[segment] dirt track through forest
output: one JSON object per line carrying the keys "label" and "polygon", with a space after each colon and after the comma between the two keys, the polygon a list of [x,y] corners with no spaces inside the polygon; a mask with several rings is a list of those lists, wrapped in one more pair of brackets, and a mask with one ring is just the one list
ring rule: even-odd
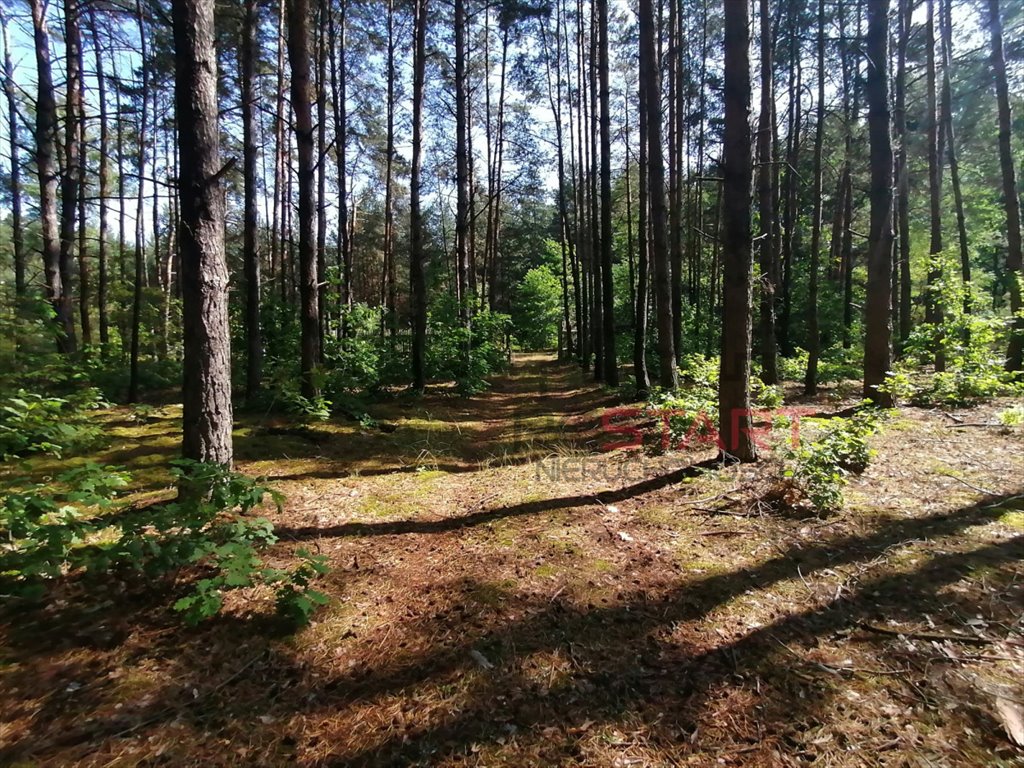
{"label": "dirt track through forest", "polygon": [[[327,555],[333,569],[321,585],[333,602],[295,638],[275,637],[265,613],[233,594],[226,617],[188,631],[146,590],[130,591],[99,612],[69,602],[31,627],[6,633],[2,762],[29,765],[509,765],[993,765],[1021,760],[995,720],[991,690],[1020,683],[1024,649],[1004,639],[1021,636],[1024,613],[1024,450],[1020,431],[960,429],[939,412],[902,409],[872,440],[877,454],[867,472],[849,485],[845,511],[823,519],[768,514],[755,501],[773,466],[717,467],[708,453],[602,453],[601,409],[616,402],[571,366],[535,354],[518,358],[511,372],[468,401],[440,388],[419,399],[399,395],[372,408],[382,428],[338,420],[292,433],[266,418],[243,422],[237,433],[239,467],[268,477],[287,496],[283,512],[272,515],[281,539],[274,561],[301,545]],[[993,407],[971,411],[970,422],[990,419]],[[949,642],[914,639],[915,632],[946,636]],[[173,412],[151,434],[166,434]],[[984,640],[956,643],[958,633]]]}

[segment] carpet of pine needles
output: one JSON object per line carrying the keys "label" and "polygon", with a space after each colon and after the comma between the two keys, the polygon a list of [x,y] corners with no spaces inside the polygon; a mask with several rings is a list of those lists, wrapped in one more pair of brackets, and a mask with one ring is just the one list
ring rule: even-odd
{"label": "carpet of pine needles", "polygon": [[[418,400],[398,393],[372,407],[377,426],[340,420],[301,427],[261,414],[244,416],[236,435],[239,470],[268,478],[287,498],[282,512],[266,509],[282,537],[267,559],[285,564],[300,545],[328,556],[333,571],[319,585],[332,599],[308,628],[289,636],[273,621],[270,596],[255,590],[229,594],[223,616],[189,630],[168,607],[187,584],[59,583],[42,609],[0,608],[0,764],[8,766],[360,766],[1005,766],[1024,765],[1024,750],[1013,744],[1005,721],[1024,711],[1024,430],[992,426],[1007,402],[949,411],[901,408],[870,439],[876,454],[864,475],[850,478],[844,511],[830,516],[779,513],[760,501],[779,474],[778,458],[747,466],[719,466],[711,449],[602,451],[601,410],[619,403],[571,367],[544,356],[524,356],[484,394],[461,400],[442,387]],[[168,494],[164,463],[176,451],[178,410],[167,406],[137,424],[117,409],[108,416],[112,443],[90,459],[124,464],[134,471],[140,501]],[[810,405],[834,412],[853,403],[833,387]],[[17,469],[42,476],[55,468],[40,458]]]}

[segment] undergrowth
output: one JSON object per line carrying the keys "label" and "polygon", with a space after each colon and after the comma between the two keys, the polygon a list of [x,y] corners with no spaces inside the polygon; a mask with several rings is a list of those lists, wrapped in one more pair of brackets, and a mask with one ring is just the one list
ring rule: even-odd
{"label": "undergrowth", "polygon": [[785,448],[783,455],[783,474],[772,485],[763,500],[774,507],[823,514],[833,513],[841,509],[844,503],[843,487],[847,484],[849,475],[864,473],[873,455],[868,445],[868,438],[877,431],[882,412],[868,408],[857,411],[851,418],[833,418],[816,439]]}
{"label": "undergrowth", "polygon": [[121,468],[90,463],[57,476],[55,483],[32,485],[0,495],[0,588],[8,595],[31,601],[42,599],[56,580],[68,577],[125,577],[133,573],[152,579],[194,578],[190,591],[171,606],[193,625],[219,614],[226,591],[263,585],[275,591],[277,613],[298,625],[306,623],[318,606],[327,602],[327,597],[311,587],[316,577],[327,572],[326,559],[300,549],[295,553],[299,563],[289,569],[268,567],[259,554],[277,540],[269,520],[246,516],[268,496],[279,505],[280,495],[253,480],[216,465],[177,461],[173,471],[176,477],[211,489],[209,494],[135,509],[120,502],[117,494],[128,485],[129,475]]}

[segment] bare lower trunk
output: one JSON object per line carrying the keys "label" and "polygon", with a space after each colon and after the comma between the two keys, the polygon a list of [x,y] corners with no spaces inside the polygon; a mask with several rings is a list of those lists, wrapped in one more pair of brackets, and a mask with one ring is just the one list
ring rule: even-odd
{"label": "bare lower trunk", "polygon": [[214,41],[214,0],[173,0],[172,6],[176,57],[176,114],[179,131],[180,170],[179,175],[181,273],[184,341],[183,418],[183,457],[193,460],[230,466],[233,458],[232,441],[231,363],[228,312],[228,275],[224,246],[224,199],[219,180],[220,171],[217,90],[217,59]]}
{"label": "bare lower trunk", "polygon": [[604,382],[611,387],[618,387],[618,364],[616,350],[614,303],[613,266],[612,253],[613,249],[611,161],[611,143],[609,77],[608,5],[607,0],[598,0],[597,6],[600,121],[600,144],[601,166],[600,176],[601,198],[601,260],[603,319]]}
{"label": "bare lower trunk", "polygon": [[756,461],[757,451],[753,440],[749,386],[751,351],[752,250],[751,245],[750,192],[752,177],[752,162],[749,117],[751,102],[749,50],[748,4],[744,2],[725,3],[724,27],[725,75],[724,93],[725,117],[723,141],[723,274],[722,330],[719,393],[719,433],[723,452],[744,461]]}
{"label": "bare lower trunk", "polygon": [[245,287],[246,398],[250,402],[257,396],[261,386],[263,350],[260,314],[261,293],[260,246],[258,229],[257,190],[257,148],[255,132],[257,97],[255,83],[258,54],[258,0],[246,0],[241,45],[241,85],[243,141],[244,213],[243,256]]}
{"label": "bare lower trunk", "polygon": [[427,308],[426,303],[424,236],[420,194],[423,135],[423,114],[425,98],[425,64],[426,54],[427,0],[415,0],[413,74],[412,152],[410,182],[410,276],[412,324],[412,385],[414,390],[422,391],[426,384],[425,357]]}
{"label": "bare lower trunk", "polygon": [[652,243],[651,248],[654,271],[659,360],[659,384],[665,389],[674,389],[678,383],[674,347],[667,223],[662,145],[662,121],[659,66],[655,51],[655,23],[651,0],[639,0],[641,83],[645,89],[648,125],[648,174]]}
{"label": "bare lower trunk", "polygon": [[868,274],[865,321],[864,396],[884,407],[892,405],[891,396],[878,390],[891,366],[891,302],[890,286],[892,263],[892,193],[893,169],[889,96],[888,59],[888,28],[889,0],[868,0],[868,25],[866,41],[868,68],[866,87],[870,152],[870,228],[868,248]]}
{"label": "bare lower trunk", "polygon": [[94,48],[99,109],[99,165],[98,174],[99,198],[97,262],[98,266],[98,280],[97,289],[99,332],[100,342],[104,355],[109,342],[107,237],[108,233],[107,214],[108,216],[109,172],[108,168],[109,132],[107,105],[105,68],[97,28],[94,8],[90,5],[89,12],[90,33]]}
{"label": "bare lower trunk", "polygon": [[807,343],[809,358],[804,384],[805,395],[815,395],[818,388],[818,364],[821,346],[818,305],[821,238],[823,219],[822,161],[826,111],[825,106],[825,0],[818,0],[817,63],[818,70],[817,109],[814,150],[812,192],[813,209],[807,316]]}
{"label": "bare lower trunk", "polygon": [[317,262],[315,251],[314,146],[310,73],[310,9],[308,0],[288,0],[288,50],[291,69],[291,94],[298,163],[297,173],[298,195],[298,246],[300,309],[300,362],[302,394],[309,399],[319,395],[316,370],[320,362]]}
{"label": "bare lower trunk", "polygon": [[45,295],[53,309],[56,320],[58,351],[72,353],[76,346],[69,286],[63,279],[61,267],[61,249],[58,224],[57,195],[59,182],[56,156],[58,123],[49,46],[49,34],[45,17],[45,6],[42,0],[32,0],[31,7],[33,19],[35,53],[37,68],[37,89],[35,139],[35,155],[39,186],[39,209],[42,257],[45,277]]}
{"label": "bare lower trunk", "polygon": [[1020,280],[1022,273],[1022,243],[1020,206],[1018,201],[1012,143],[1012,121],[1003,44],[1002,23],[999,0],[988,0],[991,41],[991,60],[998,110],[998,138],[1003,194],[1007,226],[1007,246],[1006,271],[1010,294],[1010,309],[1013,316],[1011,336],[1007,356],[1006,368],[1011,371],[1024,371],[1024,320],[1021,316],[1022,304]]}
{"label": "bare lower trunk", "polygon": [[26,267],[24,253],[22,215],[18,118],[14,69],[9,41],[6,15],[0,10],[0,27],[2,27],[2,39],[4,50],[4,90],[7,102],[8,122],[8,135],[11,163],[8,188],[11,198],[12,239],[15,280],[15,294],[19,302],[26,294]]}
{"label": "bare lower trunk", "polygon": [[760,347],[763,382],[773,385],[778,382],[777,348],[775,322],[775,296],[777,280],[775,269],[777,258],[775,248],[777,241],[774,236],[775,212],[772,182],[775,167],[772,154],[774,127],[773,114],[774,93],[773,70],[773,44],[768,0],[760,0],[761,99],[757,141],[759,166],[758,187],[760,230],[759,256],[760,276]]}

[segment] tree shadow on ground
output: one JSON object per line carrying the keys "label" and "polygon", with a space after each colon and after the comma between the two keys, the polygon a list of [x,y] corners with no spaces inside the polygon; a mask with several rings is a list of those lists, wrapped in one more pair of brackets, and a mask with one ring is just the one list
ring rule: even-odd
{"label": "tree shadow on ground", "polygon": [[[1006,566],[1024,560],[1024,535],[962,551],[941,551],[921,563],[869,577],[827,600],[718,637],[708,630],[717,610],[756,591],[843,565],[869,564],[895,546],[944,539],[996,520],[1013,494],[929,517],[885,519],[869,534],[831,536],[814,544],[796,543],[758,564],[721,573],[625,589],[611,605],[591,605],[509,589],[507,602],[465,600],[480,584],[457,582],[438,585],[439,602],[455,608],[411,617],[399,626],[394,641],[344,665],[325,660],[312,666],[286,645],[270,643],[260,622],[225,618],[192,633],[169,627],[166,612],[135,610],[130,602],[90,613],[80,603],[10,624],[4,660],[26,674],[20,685],[31,685],[31,672],[45,665],[55,646],[39,638],[57,633],[59,648],[72,648],[104,627],[121,627],[109,643],[115,649],[129,631],[139,632],[147,641],[132,651],[142,660],[155,656],[172,665],[166,688],[142,703],[114,712],[104,692],[103,665],[57,671],[60,682],[31,717],[37,727],[0,750],[2,761],[52,758],[63,762],[102,747],[110,753],[140,748],[172,725],[186,751],[189,738],[254,749],[265,765],[301,759],[327,765],[402,765],[468,761],[479,751],[510,743],[530,757],[520,764],[587,762],[579,747],[593,723],[623,723],[641,729],[649,746],[678,755],[714,745],[724,704],[734,722],[759,722],[767,732],[734,730],[727,744],[747,743],[751,762],[768,761],[774,750],[814,749],[802,741],[799,724],[826,719],[842,685],[836,674],[801,658],[796,646],[829,640],[865,621],[914,621],[952,609],[975,612],[967,598],[943,592],[972,570],[986,569],[990,579],[1009,588]],[[320,531],[322,536],[436,532],[411,525],[405,529]],[[558,672],[538,677],[533,660],[554,654],[564,661]],[[86,694],[77,698],[62,687],[66,675],[88,679]],[[540,509],[572,508],[573,498],[542,502]],[[225,642],[236,652],[211,656],[209,649]],[[52,723],[79,722],[76,728],[52,733]],[[445,530],[483,522],[471,517]],[[951,711],[944,718],[967,718],[965,712]],[[914,677],[908,691],[928,683]],[[237,759],[218,752],[212,761]]]}
{"label": "tree shadow on ground", "polygon": [[491,388],[472,397],[458,398],[435,393],[408,403],[404,398],[372,404],[372,416],[390,427],[388,432],[336,422],[304,427],[302,435],[267,435],[256,421],[244,422],[255,428],[236,436],[236,458],[244,465],[283,459],[314,460],[319,464],[313,469],[298,468],[293,472],[269,471],[269,480],[325,479],[350,475],[371,476],[415,471],[424,466],[448,472],[472,472],[496,465],[517,465],[531,462],[557,451],[592,450],[599,420],[587,416],[598,409],[620,403],[620,396],[602,391],[584,380],[578,367],[546,357],[528,356],[508,374],[495,379]]}

